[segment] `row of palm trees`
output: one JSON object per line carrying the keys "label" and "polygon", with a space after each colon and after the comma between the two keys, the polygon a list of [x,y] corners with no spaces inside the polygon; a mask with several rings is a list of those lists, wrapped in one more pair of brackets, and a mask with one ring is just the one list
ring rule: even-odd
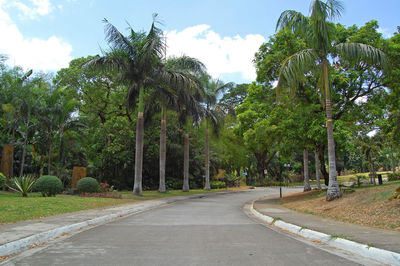
{"label": "row of palm trees", "polygon": [[[166,151],[166,133],[167,109],[173,109],[179,113],[180,121],[187,128],[184,137],[184,170],[183,191],[189,191],[189,132],[190,124],[198,124],[200,120],[206,120],[207,127],[206,131],[206,161],[205,165],[206,179],[205,189],[210,190],[209,173],[209,153],[208,124],[210,120],[217,125],[218,117],[212,108],[215,103],[218,92],[232,85],[212,80],[206,72],[206,68],[200,61],[187,56],[165,59],[166,46],[162,31],[157,26],[157,17],[155,13],[149,32],[136,32],[130,27],[128,36],[123,35],[118,29],[105,19],[105,35],[110,48],[103,56],[97,56],[86,63],[85,67],[97,68],[104,70],[112,70],[118,73],[118,78],[125,82],[128,87],[126,98],[127,103],[130,108],[137,106],[135,168],[134,184],[133,193],[137,195],[142,195],[143,140],[144,134],[144,119],[148,108],[145,107],[145,96],[153,103],[152,98],[157,97],[160,104],[161,118],[160,141],[159,151],[160,155],[160,171],[159,192],[166,192],[165,179]],[[156,93],[148,97],[148,89],[154,89]]]}
{"label": "row of palm trees", "polygon": [[372,46],[360,43],[341,43],[337,44],[333,42],[333,25],[327,20],[339,18],[343,10],[343,4],[338,0],[312,0],[310,8],[311,15],[308,18],[301,13],[293,10],[288,10],[283,12],[278,20],[276,28],[279,29],[286,28],[305,39],[309,47],[308,49],[301,51],[288,57],[282,64],[279,81],[279,87],[288,87],[295,90],[303,83],[306,76],[311,75],[315,75],[319,81],[317,86],[319,94],[325,99],[326,121],[328,140],[329,180],[329,184],[326,198],[328,201],[341,197],[341,194],[337,179],[336,170],[335,145],[333,131],[332,108],[332,82],[329,75],[332,62],[345,62],[356,65],[362,62],[366,64],[372,65],[382,70],[388,69],[388,61],[384,53],[380,50]]}

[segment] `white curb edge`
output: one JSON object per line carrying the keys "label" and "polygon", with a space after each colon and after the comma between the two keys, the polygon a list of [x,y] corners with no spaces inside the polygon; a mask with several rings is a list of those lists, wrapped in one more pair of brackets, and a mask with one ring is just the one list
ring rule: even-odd
{"label": "white curb edge", "polygon": [[318,241],[327,245],[351,252],[352,253],[371,259],[375,260],[381,263],[392,265],[400,265],[400,254],[395,252],[390,251],[369,246],[352,241],[341,238],[335,238],[330,235],[308,229],[304,229],[296,225],[285,222],[263,214],[258,211],[254,208],[254,202],[253,200],[250,210],[253,215],[262,220],[266,222],[271,226],[274,226],[284,231],[289,232],[293,234],[301,236],[309,240],[314,241]]}
{"label": "white curb edge", "polygon": [[7,243],[0,246],[0,256],[5,256],[10,255],[29,248],[36,245],[52,240],[60,236],[71,232],[80,230],[87,227],[101,223],[108,222],[116,218],[156,207],[169,203],[170,202],[158,202],[145,206],[140,206],[127,210],[121,211],[116,213],[98,217],[86,221],[64,226],[40,233],[24,238]]}

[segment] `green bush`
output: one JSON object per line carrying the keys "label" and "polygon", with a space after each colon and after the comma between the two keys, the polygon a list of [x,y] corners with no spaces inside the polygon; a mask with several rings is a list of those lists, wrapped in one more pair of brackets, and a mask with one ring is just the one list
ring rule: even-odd
{"label": "green bush", "polygon": [[100,186],[97,180],[91,177],[85,177],[81,179],[80,179],[77,184],[77,187],[80,193],[92,193],[99,192],[100,190]]}
{"label": "green bush", "polygon": [[211,188],[214,189],[224,188],[226,187],[226,183],[222,181],[211,181],[210,184]]}
{"label": "green bush", "polygon": [[57,194],[62,192],[63,188],[63,186],[61,180],[56,176],[47,175],[43,175],[37,180],[35,184],[34,189],[42,193],[42,196],[54,196]]}
{"label": "green bush", "polygon": [[4,189],[2,188],[5,187],[6,180],[6,176],[2,173],[0,171],[0,189]]}
{"label": "green bush", "polygon": [[389,173],[387,174],[388,178],[388,181],[395,181],[400,180],[400,172],[397,172],[393,173]]}

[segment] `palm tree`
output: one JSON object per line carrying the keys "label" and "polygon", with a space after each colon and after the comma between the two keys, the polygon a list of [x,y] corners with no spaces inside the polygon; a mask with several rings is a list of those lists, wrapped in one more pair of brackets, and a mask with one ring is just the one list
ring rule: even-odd
{"label": "palm tree", "polygon": [[207,118],[205,122],[206,123],[205,142],[205,190],[211,190],[210,183],[210,168],[209,131],[209,121],[210,119],[214,126],[214,130],[218,130],[218,126],[220,125],[220,118],[223,113],[223,107],[217,104],[219,94],[228,89],[233,87],[235,83],[225,83],[218,79],[213,79],[208,75],[204,75],[202,78],[205,93],[203,102],[205,103],[206,109],[206,114]]}
{"label": "palm tree", "polygon": [[329,184],[326,199],[329,201],[341,197],[341,192],[338,183],[336,173],[336,167],[335,148],[333,132],[331,89],[332,85],[329,76],[329,72],[331,65],[331,60],[347,60],[351,63],[359,63],[360,61],[378,66],[382,68],[386,68],[388,64],[385,54],[380,50],[376,48],[365,44],[357,43],[343,43],[335,44],[333,40],[333,35],[334,25],[328,22],[328,19],[334,19],[340,16],[343,9],[342,3],[338,0],[313,0],[310,7],[311,15],[307,17],[297,11],[291,10],[284,11],[281,15],[277,23],[276,29],[287,28],[293,32],[302,35],[309,43],[310,48],[299,52],[285,59],[282,64],[280,75],[280,83],[286,83],[293,87],[297,85],[305,77],[307,73],[317,73],[319,77],[320,88],[325,99],[325,105],[327,122],[328,144],[329,176]]}
{"label": "palm tree", "polygon": [[[187,115],[192,114],[194,117],[199,115],[201,107],[198,103],[200,101],[199,96],[201,93],[201,87],[196,83],[195,75],[199,75],[205,72],[205,65],[196,59],[186,56],[182,56],[180,57],[173,57],[168,59],[165,64],[168,70],[180,74],[189,81],[192,80],[192,84],[186,82],[177,84],[174,88],[170,89],[168,87],[163,90],[160,90],[161,110],[160,146],[159,150],[160,152],[160,178],[158,191],[162,193],[166,193],[165,180],[166,152],[166,124],[167,108],[173,108],[178,112],[183,114],[185,121]],[[188,171],[188,162],[184,161],[184,166],[186,162]],[[185,151],[189,148],[185,146]]]}
{"label": "palm tree", "polygon": [[312,190],[311,189],[311,188],[309,180],[309,173],[308,156],[308,149],[306,148],[305,147],[303,151],[303,155],[304,173],[304,192]]}
{"label": "palm tree", "polygon": [[133,193],[137,195],[142,195],[142,176],[143,154],[144,118],[144,98],[145,90],[149,88],[160,89],[165,88],[166,85],[171,88],[179,84],[190,84],[192,81],[180,73],[175,72],[168,69],[163,62],[165,50],[165,43],[163,38],[161,29],[156,26],[157,20],[157,14],[153,14],[153,22],[148,33],[136,32],[129,26],[130,35],[125,37],[119,30],[104,18],[106,39],[110,46],[110,50],[106,52],[103,57],[97,56],[88,62],[86,66],[101,67],[99,68],[116,70],[119,74],[119,78],[125,82],[129,88],[127,94],[127,100],[128,106],[133,107],[138,99],[137,108],[138,111],[136,125],[135,173]]}

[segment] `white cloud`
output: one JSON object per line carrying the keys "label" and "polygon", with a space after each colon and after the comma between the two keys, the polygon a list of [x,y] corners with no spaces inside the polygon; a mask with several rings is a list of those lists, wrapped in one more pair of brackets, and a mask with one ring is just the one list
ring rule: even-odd
{"label": "white cloud", "polygon": [[377,30],[377,32],[381,33],[384,38],[391,38],[393,34],[388,30],[390,29],[384,28],[379,27]]}
{"label": "white cloud", "polygon": [[179,32],[177,30],[166,32],[167,38],[167,56],[180,56],[184,54],[198,59],[204,63],[212,76],[217,78],[222,74],[241,72],[242,77],[249,81],[254,81],[256,77],[256,73],[255,68],[252,62],[254,55],[258,50],[260,45],[265,41],[264,37],[258,34],[249,34],[244,37],[238,35],[231,37],[222,37],[217,33],[211,30],[209,25],[196,25],[198,26],[189,27]]}
{"label": "white cloud", "polygon": [[50,2],[50,0],[29,0],[28,4],[27,1],[21,2],[23,1],[13,1],[7,6],[11,7],[15,7],[20,11],[23,13],[21,14],[23,18],[35,19],[39,16],[48,15],[46,14],[52,13],[51,12],[53,8]]}
{"label": "white cloud", "polygon": [[[42,71],[57,70],[63,67],[67,67],[72,58],[70,55],[72,51],[72,46],[55,36],[51,36],[47,39],[31,38],[25,38],[18,28],[18,27],[6,12],[4,6],[5,0],[0,0],[0,36],[3,36],[2,41],[0,43],[0,54],[6,54],[9,58],[8,62],[14,65],[22,66],[25,69],[44,70]],[[47,1],[32,0],[32,1],[37,9],[37,14],[48,14],[45,12],[50,12],[46,3]]]}

